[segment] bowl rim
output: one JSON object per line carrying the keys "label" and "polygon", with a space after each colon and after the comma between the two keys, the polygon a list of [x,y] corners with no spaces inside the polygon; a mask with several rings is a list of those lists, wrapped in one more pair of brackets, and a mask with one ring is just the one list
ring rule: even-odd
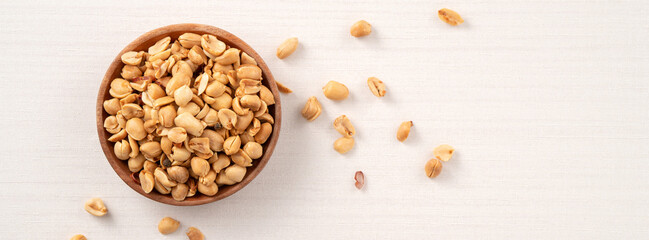
{"label": "bowl rim", "polygon": [[[248,185],[263,169],[271,157],[278,140],[281,127],[281,105],[279,91],[272,74],[266,63],[256,51],[245,42],[236,36],[220,28],[209,25],[192,23],[182,23],[165,26],[151,30],[141,35],[124,47],[110,64],[99,87],[96,105],[96,112],[97,130],[99,142],[105,156],[114,171],[131,189],[152,200],[166,204],[180,206],[191,206],[200,205],[217,201],[232,195]],[[110,83],[117,71],[120,71],[123,65],[121,58],[122,54],[136,49],[149,40],[164,37],[176,32],[210,33],[230,46],[238,48],[255,59],[262,72],[266,86],[270,89],[275,99],[273,130],[268,140],[263,156],[257,161],[257,165],[252,171],[248,171],[242,181],[236,184],[220,188],[216,195],[187,198],[183,201],[176,201],[169,195],[164,195],[153,191],[148,194],[143,191],[140,185],[131,180],[131,173],[128,168],[124,169],[120,165],[125,165],[127,161],[118,160],[114,153],[113,148],[107,140],[109,136],[103,126],[106,114],[103,108],[103,102],[111,97],[106,98]]]}

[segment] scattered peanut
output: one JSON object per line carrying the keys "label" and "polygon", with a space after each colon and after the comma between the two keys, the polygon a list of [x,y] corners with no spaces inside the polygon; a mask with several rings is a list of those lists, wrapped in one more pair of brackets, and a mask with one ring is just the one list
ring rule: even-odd
{"label": "scattered peanut", "polygon": [[85,203],[84,208],[87,212],[95,216],[102,216],[106,215],[108,210],[107,209],[103,202],[100,198],[94,198],[90,199]]}
{"label": "scattered peanut", "polygon": [[455,26],[463,23],[464,21],[458,13],[452,10],[445,8],[438,10],[438,17],[443,21],[453,26]]}
{"label": "scattered peanut", "polygon": [[289,56],[297,49],[298,43],[298,39],[294,37],[292,38],[286,39],[277,49],[277,50],[276,54],[279,59],[283,59]]}
{"label": "scattered peanut", "polygon": [[345,137],[353,137],[355,134],[355,129],[351,122],[346,116],[347,115],[342,115],[340,116],[334,120],[333,125],[336,130],[342,135]]}
{"label": "scattered peanut", "polygon": [[304,107],[301,112],[302,116],[309,121],[312,121],[316,119],[320,115],[322,110],[321,106],[319,102],[315,96],[311,96],[306,103]]}
{"label": "scattered peanut", "polygon": [[382,81],[375,77],[370,77],[369,79],[368,77],[367,83],[369,87],[372,94],[378,97],[381,97],[385,96],[386,92],[386,89],[384,84]]}
{"label": "scattered peanut", "polygon": [[361,20],[353,24],[350,30],[350,34],[355,37],[361,37],[369,35],[371,32],[371,26],[368,22],[364,20]]}
{"label": "scattered peanut", "polygon": [[347,87],[343,84],[335,81],[329,81],[323,88],[323,92],[326,97],[333,100],[343,100],[347,98],[349,94],[349,91]]}
{"label": "scattered peanut", "polygon": [[78,234],[76,235],[75,235],[71,238],[69,239],[72,240],[87,240],[87,239],[84,235]]}
{"label": "scattered peanut", "polygon": [[194,227],[191,227],[187,230],[186,235],[188,236],[189,240],[204,240],[204,236],[200,230]]}
{"label": "scattered peanut", "polygon": [[351,150],[353,147],[355,143],[354,139],[351,137],[341,137],[334,142],[334,149],[338,152],[342,154],[343,154]]}
{"label": "scattered peanut", "polygon": [[364,180],[364,175],[362,171],[357,171],[354,176],[355,184],[356,188],[360,190],[364,185],[365,179]]}
{"label": "scattered peanut", "polygon": [[445,162],[450,160],[452,157],[454,152],[454,148],[452,146],[445,144],[444,144],[436,147],[433,151],[434,156],[438,159]]}
{"label": "scattered peanut", "polygon": [[279,91],[283,93],[292,93],[292,90],[287,87],[281,83],[277,81],[275,81],[277,85]]}
{"label": "scattered peanut", "polygon": [[434,178],[440,174],[442,169],[442,164],[440,160],[436,158],[432,158],[434,159],[430,159],[425,165],[425,170],[426,176],[428,176],[430,178]]}
{"label": "scattered peanut", "polygon": [[160,220],[160,221],[158,225],[158,229],[160,233],[165,235],[168,234],[172,233],[176,231],[180,225],[180,222],[170,217],[165,217]]}
{"label": "scattered peanut", "polygon": [[410,132],[410,130],[413,125],[412,121],[405,121],[401,123],[398,129],[396,137],[400,142],[404,142],[408,137]]}

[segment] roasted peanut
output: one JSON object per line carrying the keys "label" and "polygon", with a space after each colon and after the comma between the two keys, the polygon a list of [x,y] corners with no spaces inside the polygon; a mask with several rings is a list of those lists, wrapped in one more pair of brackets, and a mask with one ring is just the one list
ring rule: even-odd
{"label": "roasted peanut", "polygon": [[445,144],[444,144],[436,147],[433,151],[434,156],[438,159],[445,162],[450,160],[452,157],[454,152],[454,148],[452,146]]}
{"label": "roasted peanut", "polygon": [[368,77],[367,83],[372,94],[378,97],[382,97],[385,96],[386,92],[386,89],[384,84],[382,81],[375,77],[370,77],[369,79]]}
{"label": "roasted peanut", "polygon": [[204,236],[201,231],[194,227],[191,227],[187,230],[186,235],[188,236],[189,240],[204,240]]}
{"label": "roasted peanut", "polygon": [[357,21],[359,22],[354,23],[350,29],[350,34],[355,37],[361,37],[369,35],[371,32],[371,26],[368,22],[364,20]]}
{"label": "roasted peanut", "polygon": [[336,130],[345,137],[351,137],[355,135],[355,129],[351,122],[346,116],[347,115],[342,115],[340,116],[334,120],[333,125]]}
{"label": "roasted peanut", "polygon": [[231,180],[235,182],[241,182],[243,179],[246,173],[246,168],[238,165],[234,165],[227,167],[224,171],[225,175]]}
{"label": "roasted peanut", "polygon": [[442,162],[438,159],[436,158],[432,158],[434,159],[430,159],[425,165],[425,170],[426,176],[428,176],[430,178],[434,178],[440,174],[443,166],[442,167]]}
{"label": "roasted peanut", "polygon": [[99,198],[93,198],[91,199],[90,199],[85,203],[84,208],[87,212],[95,216],[102,216],[106,215],[108,211],[102,200]]}
{"label": "roasted peanut", "polygon": [[269,123],[263,123],[260,128],[259,132],[254,136],[255,141],[260,144],[264,144],[272,133],[272,125]]}
{"label": "roasted peanut", "polygon": [[453,26],[455,26],[463,23],[464,21],[460,15],[456,12],[452,10],[445,8],[438,10],[438,17],[443,21]]}
{"label": "roasted peanut", "polygon": [[[150,193],[153,189],[155,184],[155,180],[153,174],[150,172],[146,170],[141,170],[139,176],[139,180],[142,188],[145,193]],[[148,161],[144,163],[146,164]]]}
{"label": "roasted peanut", "polygon": [[306,103],[304,107],[301,112],[302,116],[309,121],[312,121],[316,119],[321,113],[321,106],[319,102],[315,96],[311,96]]}
{"label": "roasted peanut", "polygon": [[172,233],[176,231],[180,225],[180,222],[170,217],[165,217],[160,220],[160,221],[158,225],[158,229],[160,233],[165,235],[168,234]]}
{"label": "roasted peanut", "polygon": [[249,157],[253,159],[257,159],[261,157],[263,154],[263,149],[261,145],[259,143],[255,142],[247,142],[242,149],[247,153]]}
{"label": "roasted peanut", "polygon": [[400,142],[404,142],[408,137],[410,132],[410,130],[413,125],[412,121],[405,121],[401,123],[398,129],[396,137]]}
{"label": "roasted peanut", "polygon": [[338,152],[342,154],[343,154],[351,150],[353,147],[355,143],[354,139],[351,137],[341,137],[334,142],[334,149]]}
{"label": "roasted peanut", "polygon": [[76,235],[75,235],[71,238],[69,239],[72,240],[87,240],[87,239],[84,235],[78,234]]}
{"label": "roasted peanut", "polygon": [[276,55],[279,59],[283,59],[291,55],[297,48],[298,44],[298,40],[296,37],[292,37],[287,39],[277,48]]}
{"label": "roasted peanut", "polygon": [[341,83],[334,81],[329,81],[323,88],[323,92],[326,97],[333,100],[343,100],[347,98],[349,94],[349,91],[345,85]]}

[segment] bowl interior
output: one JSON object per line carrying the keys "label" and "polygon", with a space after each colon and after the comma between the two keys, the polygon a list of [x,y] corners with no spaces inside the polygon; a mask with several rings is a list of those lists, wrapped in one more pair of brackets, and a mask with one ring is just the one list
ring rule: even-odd
{"label": "bowl interior", "polygon": [[[108,69],[100,86],[97,102],[97,129],[102,149],[111,166],[122,180],[135,191],[153,200],[167,204],[183,206],[198,205],[220,200],[237,192],[255,178],[264,167],[270,158],[278,139],[281,123],[281,107],[279,93],[272,74],[263,60],[250,46],[234,35],[217,27],[199,24],[177,24],[156,29],[142,35],[125,47],[116,57]],[[139,184],[132,179],[126,161],[119,160],[113,152],[114,144],[106,140],[112,135],[103,128],[103,122],[108,115],[103,109],[103,101],[112,98],[109,93],[110,83],[114,78],[121,78],[120,74],[123,66],[120,56],[124,53],[130,51],[147,51],[148,47],[154,44],[159,40],[168,36],[172,37],[172,42],[182,34],[188,32],[201,34],[212,34],[231,47],[235,47],[245,52],[255,59],[262,70],[263,79],[262,84],[269,88],[275,97],[275,104],[268,107],[268,111],[274,118],[273,131],[267,142],[263,144],[264,152],[261,158],[253,161],[253,166],[249,167],[243,180],[235,185],[219,187],[217,194],[213,196],[206,196],[199,193],[195,196],[180,202],[176,201],[169,195],[164,195],[154,191],[148,194],[143,191]]]}

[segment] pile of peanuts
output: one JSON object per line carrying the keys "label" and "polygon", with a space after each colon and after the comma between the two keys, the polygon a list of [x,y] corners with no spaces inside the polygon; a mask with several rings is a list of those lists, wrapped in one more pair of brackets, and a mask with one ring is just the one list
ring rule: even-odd
{"label": "pile of peanuts", "polygon": [[127,52],[120,57],[124,65],[120,77],[111,81],[109,93],[113,97],[103,103],[104,109],[109,115],[104,122],[104,129],[113,135],[108,138],[114,145],[114,152],[117,158],[126,161],[135,181],[139,181],[144,192],[149,193],[154,190],[162,194],[170,194],[177,202],[200,193],[209,196],[215,195],[221,185],[231,185],[242,181],[246,173],[246,168],[252,166],[254,159],[259,159],[264,153],[263,145],[268,139],[273,129],[274,119],[267,109],[276,102],[270,90],[262,84],[262,72],[254,58],[239,49],[228,46],[213,35],[185,33],[173,41],[169,36],[158,41],[145,52]]}

